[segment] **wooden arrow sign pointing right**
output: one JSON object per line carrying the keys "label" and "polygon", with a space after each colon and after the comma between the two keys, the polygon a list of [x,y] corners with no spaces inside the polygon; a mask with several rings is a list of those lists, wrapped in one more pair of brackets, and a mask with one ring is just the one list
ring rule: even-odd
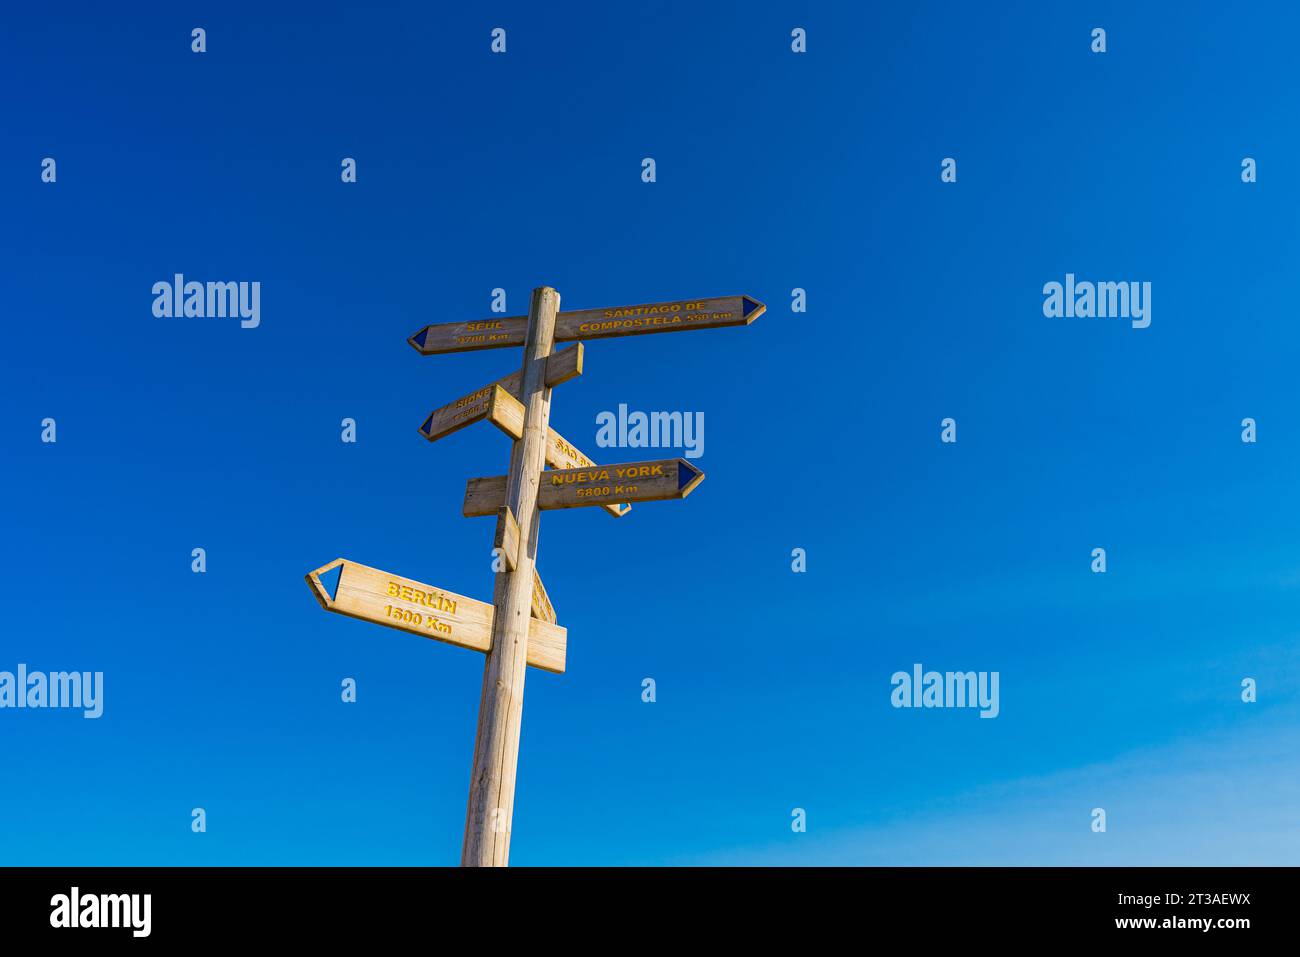
{"label": "wooden arrow sign pointing right", "polygon": [[[706,476],[685,459],[665,460],[543,471],[536,506],[544,510],[685,498]],[[468,517],[495,515],[505,501],[506,475],[472,479],[468,482],[463,512]]]}

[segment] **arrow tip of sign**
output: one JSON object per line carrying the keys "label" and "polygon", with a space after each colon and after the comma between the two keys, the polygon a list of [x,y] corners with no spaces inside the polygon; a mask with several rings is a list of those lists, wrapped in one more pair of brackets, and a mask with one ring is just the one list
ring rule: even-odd
{"label": "arrow tip of sign", "polygon": [[678,459],[678,489],[684,498],[697,485],[706,477],[703,472],[684,459]]}
{"label": "arrow tip of sign", "polygon": [[742,318],[745,319],[747,324],[755,319],[764,312],[766,308],[764,304],[747,296],[742,296]]}
{"label": "arrow tip of sign", "polygon": [[408,343],[418,350],[423,350],[427,340],[429,330],[427,326],[414,335],[408,338]]}
{"label": "arrow tip of sign", "polygon": [[342,569],[341,565],[320,574],[319,579],[331,601],[336,600],[337,596],[338,587],[341,581],[341,573]]}
{"label": "arrow tip of sign", "polygon": [[420,425],[419,432],[427,439],[432,440],[431,431],[433,419],[433,415],[432,412],[421,426]]}
{"label": "arrow tip of sign", "polygon": [[[305,578],[319,604],[329,611],[336,597],[339,584],[341,580],[342,565],[346,562],[340,558],[307,574]],[[337,571],[337,576],[330,580],[330,576]]]}

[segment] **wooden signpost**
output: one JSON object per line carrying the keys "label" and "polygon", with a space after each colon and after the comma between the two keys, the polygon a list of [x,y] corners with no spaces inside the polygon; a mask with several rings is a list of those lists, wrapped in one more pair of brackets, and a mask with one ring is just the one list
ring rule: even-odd
{"label": "wooden signpost", "polygon": [[[493,605],[344,559],[337,560],[310,573],[307,579],[320,604],[326,610],[486,653],[491,647]],[[529,624],[527,664],[556,674],[565,672],[567,630],[556,625],[548,599],[544,610],[548,616],[537,615]],[[337,567],[341,569],[338,582],[332,595],[320,577]]]}
{"label": "wooden signpost", "polygon": [[[510,571],[514,570],[519,547],[520,535],[518,525],[509,508],[502,506],[497,510],[498,520],[496,536],[494,540],[494,556],[504,561]],[[534,582],[531,609],[533,618],[555,625],[557,620],[553,606],[538,574],[534,569]]]}
{"label": "wooden signpost", "polygon": [[[544,510],[604,505],[614,502],[643,502],[685,498],[705,478],[704,473],[683,459],[666,460],[549,471],[544,473],[537,500],[538,508]],[[507,476],[469,479],[462,513],[468,517],[495,515],[504,499],[507,483]]]}
{"label": "wooden signpost", "polygon": [[[559,313],[555,324],[554,341],[561,342],[742,325],[748,325],[766,310],[763,304],[747,296],[730,296],[707,299],[656,303]],[[529,317],[517,316],[468,322],[427,325],[407,341],[424,355],[514,346],[524,344]]]}
{"label": "wooden signpost", "polygon": [[[517,439],[522,435],[524,407],[502,384],[502,380],[432,412],[420,429],[421,434],[432,442],[473,422],[486,420],[491,422],[512,438]],[[558,433],[548,427],[546,445],[546,464],[552,468],[564,469],[595,465],[593,461]],[[627,503],[616,503],[603,506],[612,515],[619,518],[630,510],[631,505]],[[444,412],[462,403],[453,416]]]}
{"label": "wooden signpost", "polygon": [[[552,388],[582,374],[584,340],[747,325],[765,311],[765,305],[745,295],[559,313],[559,294],[548,286],[534,289],[529,315],[425,326],[407,341],[424,355],[523,345],[522,368],[428,414],[419,430],[431,443],[477,421],[489,421],[512,440],[508,474],[469,480],[463,507],[465,516],[496,516],[493,601],[486,603],[340,558],[305,576],[316,598],[324,609],[486,653],[461,863],[469,867],[508,864],[526,667],[560,673],[565,669],[567,638],[536,568],[541,511],[597,505],[616,516],[626,515],[631,503],[685,498],[704,478],[703,472],[681,458],[600,466],[548,426]],[[332,592],[322,577],[338,568],[340,577]],[[553,354],[555,342],[578,343]]]}
{"label": "wooden signpost", "polygon": [[[487,416],[495,387],[499,387],[517,401],[522,377],[518,371],[484,387],[432,411],[418,430],[427,439],[435,441]],[[579,343],[547,358],[546,385],[552,387],[582,374],[583,345]]]}

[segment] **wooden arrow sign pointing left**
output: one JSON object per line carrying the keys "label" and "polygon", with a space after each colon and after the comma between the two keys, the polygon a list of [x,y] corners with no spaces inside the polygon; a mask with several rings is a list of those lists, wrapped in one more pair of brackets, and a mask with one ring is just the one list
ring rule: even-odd
{"label": "wooden arrow sign pointing left", "polygon": [[[418,431],[432,442],[470,423],[486,419],[511,438],[517,440],[523,436],[525,413],[523,405],[500,384],[494,384],[430,414]],[[557,432],[548,427],[545,454],[546,465],[556,469],[568,469],[594,465],[593,461]],[[625,503],[605,504],[604,509],[615,517],[621,517],[630,511],[631,506]],[[451,410],[450,418],[441,417],[445,410]]]}
{"label": "wooden arrow sign pointing left", "polygon": [[[306,579],[319,603],[326,610],[482,652],[489,651],[492,643],[493,605],[340,558],[307,574]],[[545,671],[564,673],[568,630],[551,622],[532,617],[528,630],[527,664]],[[337,568],[341,570],[333,595],[321,577]]]}
{"label": "wooden arrow sign pointing left", "polygon": [[[674,459],[543,471],[536,506],[544,510],[685,498],[706,476],[685,459]],[[462,513],[468,517],[495,515],[504,503],[507,476],[470,479],[468,484]]]}
{"label": "wooden arrow sign pointing left", "polygon": [[[431,441],[444,437],[468,425],[488,417],[495,388],[500,386],[517,405],[522,373],[515,372],[430,412],[419,429],[422,436]],[[546,385],[551,388],[582,374],[583,360],[583,344],[579,343],[547,357]]]}

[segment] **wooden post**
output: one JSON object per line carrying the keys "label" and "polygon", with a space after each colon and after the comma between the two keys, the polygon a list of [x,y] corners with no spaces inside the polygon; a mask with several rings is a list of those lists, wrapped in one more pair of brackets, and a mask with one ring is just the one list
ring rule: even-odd
{"label": "wooden post", "polygon": [[519,398],[526,410],[522,438],[513,441],[505,502],[517,521],[521,543],[513,569],[503,565],[495,580],[492,646],[487,656],[481,696],[462,857],[462,866],[506,866],[508,861],[521,724],[528,635],[540,515],[536,507],[538,490],[545,462],[551,389],[546,385],[547,360],[553,344],[560,295],[550,287],[539,287],[533,291],[525,339]]}

